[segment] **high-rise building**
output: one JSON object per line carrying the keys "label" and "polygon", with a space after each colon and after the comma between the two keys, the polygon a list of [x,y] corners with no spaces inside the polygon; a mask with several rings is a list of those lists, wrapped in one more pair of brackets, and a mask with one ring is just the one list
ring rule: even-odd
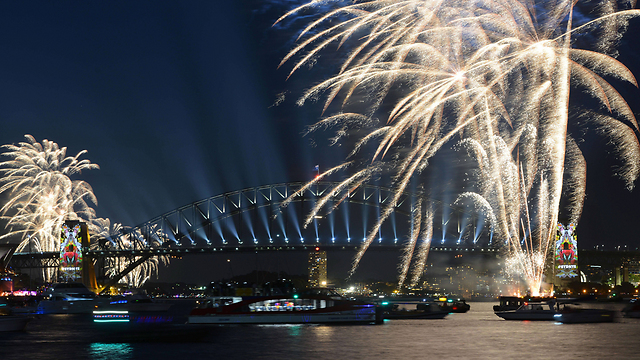
{"label": "high-rise building", "polygon": [[326,251],[321,251],[317,248],[309,254],[308,259],[308,281],[310,287],[323,287],[327,285],[327,256]]}

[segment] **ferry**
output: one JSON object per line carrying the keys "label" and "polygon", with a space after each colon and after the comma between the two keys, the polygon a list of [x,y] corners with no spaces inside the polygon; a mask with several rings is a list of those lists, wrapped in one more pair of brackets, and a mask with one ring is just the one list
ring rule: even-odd
{"label": "ferry", "polygon": [[220,302],[209,301],[202,307],[193,309],[188,318],[188,324],[302,324],[306,323],[325,324],[342,324],[351,323],[358,324],[381,323],[383,319],[382,310],[374,304],[344,298],[332,289],[321,288],[319,289],[311,289],[291,295],[282,295],[259,297],[229,298]]}

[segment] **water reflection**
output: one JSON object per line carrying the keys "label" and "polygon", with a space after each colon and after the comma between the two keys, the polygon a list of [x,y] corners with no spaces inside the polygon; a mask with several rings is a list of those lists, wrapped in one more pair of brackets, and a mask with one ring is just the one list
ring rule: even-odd
{"label": "water reflection", "polygon": [[329,340],[331,339],[334,332],[334,327],[330,326],[318,326],[320,327],[316,328],[314,332],[318,340]]}
{"label": "water reflection", "polygon": [[106,360],[107,359],[133,359],[132,349],[131,345],[126,343],[91,343],[89,349],[89,353],[92,359]]}
{"label": "water reflection", "polygon": [[302,325],[294,325],[296,326],[291,326],[289,329],[289,335],[295,337],[301,336],[300,335],[301,333],[301,329]]}

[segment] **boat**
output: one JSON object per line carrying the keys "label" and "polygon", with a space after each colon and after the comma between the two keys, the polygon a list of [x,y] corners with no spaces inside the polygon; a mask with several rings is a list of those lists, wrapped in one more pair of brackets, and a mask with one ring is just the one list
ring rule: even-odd
{"label": "boat", "polygon": [[154,324],[167,323],[172,323],[174,319],[174,315],[168,312],[173,304],[166,302],[157,302],[150,298],[144,290],[127,291],[124,294],[111,297],[108,301],[99,302],[92,311],[94,322],[99,323],[129,322],[134,323],[150,323]]}
{"label": "boat", "polygon": [[450,312],[442,309],[437,303],[429,302],[392,302],[387,305],[384,314],[384,319],[444,319]]}
{"label": "boat", "polygon": [[138,289],[125,292],[124,294],[111,297],[108,302],[104,302],[98,305],[98,310],[105,311],[117,311],[140,312],[167,312],[172,305],[173,304],[164,302],[157,302],[147,295],[146,291]]}
{"label": "boat", "polygon": [[612,322],[616,320],[616,312],[612,310],[603,309],[583,308],[576,306],[578,304],[563,304],[558,316],[556,316],[556,320],[560,322],[569,324],[574,323],[589,323]]}
{"label": "boat", "polygon": [[637,298],[630,300],[630,301],[621,311],[624,317],[629,318],[640,318],[640,300],[639,302]]}
{"label": "boat", "polygon": [[559,310],[556,308],[554,299],[550,301],[524,302],[517,310],[494,311],[496,315],[506,320],[526,320],[557,321],[560,314]]}
{"label": "boat", "polygon": [[449,313],[464,313],[470,310],[470,305],[466,303],[465,299],[459,298],[450,298],[442,297],[437,300],[440,302],[440,307],[445,311]]}
{"label": "boat", "polygon": [[24,330],[27,324],[32,318],[28,316],[24,315],[17,315],[12,312],[9,306],[9,302],[4,298],[0,298],[0,332],[19,331]]}
{"label": "boat", "polygon": [[523,296],[499,296],[499,305],[494,305],[493,308],[494,312],[502,311],[515,310],[521,307],[524,303],[529,302],[540,302],[551,301],[555,299],[551,297],[545,297]]}
{"label": "boat", "polygon": [[256,297],[230,298],[226,301],[222,300],[218,303],[206,302],[205,306],[193,309],[188,318],[188,324],[302,324],[306,323],[335,324],[356,323],[365,324],[382,322],[382,310],[374,304],[348,299],[340,295],[333,289],[319,288],[321,289],[311,289],[290,295],[281,295]]}
{"label": "boat", "polygon": [[107,299],[99,299],[96,294],[91,291],[83,283],[56,283],[49,287],[43,294],[43,299],[38,304],[36,314],[89,314],[103,301]]}
{"label": "boat", "polygon": [[[24,315],[35,314],[37,310],[37,306],[39,299],[36,295],[35,291],[31,292],[20,292],[14,291],[14,294],[8,296],[4,298],[0,301],[0,307],[6,307],[10,309],[11,314],[16,315]],[[14,295],[17,293],[21,294],[20,296]],[[27,295],[21,295],[24,293]]]}

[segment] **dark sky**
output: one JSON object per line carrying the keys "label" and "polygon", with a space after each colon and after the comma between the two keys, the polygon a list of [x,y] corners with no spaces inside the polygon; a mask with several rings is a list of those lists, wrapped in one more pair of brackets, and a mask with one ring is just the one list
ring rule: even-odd
{"label": "dark sky", "polygon": [[[278,63],[292,46],[298,23],[272,28],[274,20],[296,3],[303,1],[247,0],[177,1],[154,0],[150,1],[17,1],[0,3],[0,72],[0,144],[22,142],[24,134],[31,134],[38,140],[48,139],[68,148],[69,156],[88,149],[87,158],[101,166],[100,170],[82,173],[82,178],[91,184],[98,199],[97,215],[127,225],[135,225],[183,205],[228,191],[281,182],[310,180],[315,163],[324,168],[336,165],[344,159],[340,151],[310,146],[309,139],[301,137],[305,127],[321,117],[317,104],[298,108],[293,105],[303,89],[320,80],[323,66],[322,57],[313,71],[303,70],[286,81],[290,65],[277,69]],[[581,146],[588,158],[588,193],[579,230],[580,247],[591,247],[596,244],[639,246],[637,231],[639,190],[629,193],[611,171],[611,149],[606,147],[606,140],[596,139]],[[640,54],[636,39],[640,27],[635,20],[622,41],[620,60],[640,75]],[[628,88],[626,94],[638,115],[638,91]],[[279,106],[272,106],[282,92],[286,100]]]}

